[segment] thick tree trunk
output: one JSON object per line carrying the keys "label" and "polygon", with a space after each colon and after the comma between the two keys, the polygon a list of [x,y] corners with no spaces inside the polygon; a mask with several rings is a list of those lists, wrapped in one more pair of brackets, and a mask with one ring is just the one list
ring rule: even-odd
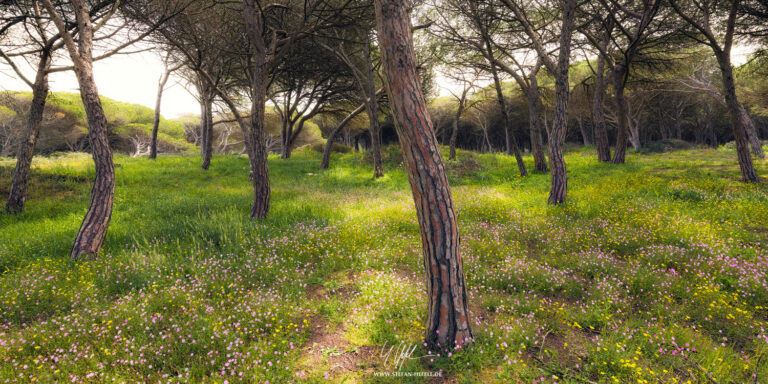
{"label": "thick tree trunk", "polygon": [[534,160],[535,171],[540,172],[547,172],[548,168],[546,156],[544,150],[539,110],[541,103],[539,92],[538,84],[535,74],[529,80],[529,87],[527,93],[527,99],[529,111],[529,125],[531,141],[531,147]]}
{"label": "thick tree trunk", "polygon": [[149,158],[154,160],[157,156],[157,136],[158,136],[161,113],[160,114],[162,98],[165,87],[170,76],[170,70],[166,69],[159,80],[154,113],[153,127],[151,137]]}
{"label": "thick tree trunk", "polygon": [[251,218],[266,218],[269,212],[271,193],[267,159],[268,155],[265,140],[264,127],[266,96],[269,73],[267,62],[267,48],[263,37],[264,29],[262,16],[256,8],[253,0],[243,0],[243,17],[250,40],[251,52],[251,70],[250,87],[252,103],[251,114],[251,128],[249,138],[253,154],[250,158],[254,189],[254,202],[251,213]]}
{"label": "thick tree trunk", "polygon": [[562,148],[566,134],[568,122],[568,104],[570,92],[569,75],[570,52],[574,25],[575,0],[565,0],[563,7],[563,20],[561,30],[559,53],[555,77],[555,92],[556,96],[555,111],[555,120],[549,138],[549,146],[552,181],[548,203],[554,205],[565,203],[567,195],[567,171]]}
{"label": "thick tree trunk", "polygon": [[107,135],[107,123],[93,76],[91,66],[76,71],[80,86],[81,96],[89,122],[89,139],[95,166],[96,174],[89,208],[75,240],[71,253],[73,259],[95,256],[100,250],[107,232],[112,213],[115,184],[115,170],[112,157],[112,153]]}
{"label": "thick tree trunk", "polygon": [[459,252],[459,237],[455,212],[443,162],[416,71],[415,55],[413,50],[412,27],[407,10],[410,4],[405,0],[376,0],[375,4],[379,43],[381,48],[383,67],[386,74],[388,91],[411,185],[420,226],[427,278],[428,311],[426,323],[425,344],[432,350],[446,350],[469,341],[473,338],[470,323],[462,261]]}
{"label": "thick tree trunk", "polygon": [[48,71],[51,65],[51,57],[47,50],[42,54],[38,68],[33,90],[33,97],[30,106],[27,126],[26,137],[21,143],[19,151],[17,155],[17,161],[11,184],[9,197],[5,208],[8,213],[19,213],[23,210],[27,194],[28,180],[36,144],[39,134],[41,124],[46,103],[46,99],[49,92]]}
{"label": "thick tree trunk", "polygon": [[756,156],[760,158],[764,158],[765,156],[762,147],[762,143],[759,137],[758,132],[753,119],[749,115],[749,114],[743,106],[740,110],[740,115],[744,125],[750,145],[752,149],[752,153]]}
{"label": "thick tree trunk", "polygon": [[43,4],[54,22],[66,45],[70,56],[74,63],[75,72],[80,88],[81,97],[89,124],[89,139],[95,166],[95,179],[91,194],[90,205],[73,244],[70,257],[76,260],[97,255],[100,250],[107,232],[112,213],[115,184],[115,170],[107,133],[107,124],[93,75],[93,27],[90,20],[89,10],[84,0],[71,0],[78,26],[78,41],[74,40],[61,16],[49,0],[44,0]]}
{"label": "thick tree trunk", "polygon": [[627,111],[626,102],[624,94],[625,84],[625,77],[627,69],[623,63],[619,63],[614,69],[612,74],[613,78],[613,85],[615,96],[615,101],[617,109],[617,136],[614,155],[612,162],[615,164],[623,164],[625,161],[628,140]]}
{"label": "thick tree trunk", "polygon": [[729,115],[734,134],[737,150],[738,161],[743,179],[747,182],[758,182],[758,180],[751,157],[748,145],[748,141],[741,112],[743,108],[738,101],[736,94],[735,84],[732,67],[729,58],[724,54],[718,57],[718,63],[721,70],[725,100],[729,111]]}
{"label": "thick tree trunk", "polygon": [[498,74],[498,72],[493,64],[491,64],[491,70],[493,75],[497,98],[502,115],[505,129],[505,133],[507,154],[513,153],[515,157],[520,174],[524,177],[528,175],[527,170],[523,161],[517,141],[511,129],[511,119],[509,118],[509,114],[506,108],[506,103],[503,94],[502,86]]}
{"label": "thick tree trunk", "polygon": [[593,98],[592,118],[594,126],[595,142],[598,154],[598,160],[601,162],[610,162],[611,160],[609,141],[604,113],[604,101],[607,85],[607,81],[604,74],[605,68],[605,58],[600,54],[598,61],[595,90]]}

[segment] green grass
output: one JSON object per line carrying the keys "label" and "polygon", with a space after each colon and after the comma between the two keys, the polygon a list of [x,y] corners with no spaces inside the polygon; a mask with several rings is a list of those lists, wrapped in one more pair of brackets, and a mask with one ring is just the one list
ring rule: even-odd
{"label": "green grass", "polygon": [[[209,171],[201,171],[197,157],[165,156],[154,161],[117,155],[117,186],[113,217],[100,259],[72,264],[66,256],[87,207],[94,166],[86,153],[35,159],[26,211],[18,216],[0,215],[0,382],[348,382],[429,382],[429,378],[376,376],[374,372],[441,372],[446,382],[695,383],[739,383],[768,381],[768,196],[766,186],[741,184],[734,153],[729,150],[689,150],[629,157],[626,165],[599,164],[591,148],[568,152],[569,202],[561,207],[546,206],[550,175],[517,176],[513,158],[500,155],[464,153],[446,164],[456,204],[476,343],[468,349],[447,355],[407,360],[399,368],[380,356],[383,347],[415,344],[414,358],[428,354],[420,345],[426,308],[419,232],[410,190],[397,147],[385,148],[386,177],[373,180],[370,161],[364,153],[335,154],[329,171],[318,171],[320,153],[298,150],[289,161],[271,157],[272,206],[269,219],[254,222],[248,218],[253,190],[247,178],[247,158],[217,155]],[[0,194],[6,195],[14,161],[0,158]],[[762,177],[766,177],[766,161],[756,162]]]}

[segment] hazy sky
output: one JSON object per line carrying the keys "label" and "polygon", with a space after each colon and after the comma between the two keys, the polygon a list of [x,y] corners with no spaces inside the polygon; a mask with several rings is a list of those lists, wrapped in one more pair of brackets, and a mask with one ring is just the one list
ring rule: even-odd
{"label": "hazy sky", "polygon": [[[119,55],[94,63],[94,74],[100,94],[119,101],[141,104],[154,109],[158,80],[164,69],[162,60],[157,53],[149,52],[142,52],[128,55]],[[161,110],[164,117],[171,118],[187,113],[199,114],[200,108],[194,97],[187,92],[182,85],[175,83],[181,79],[173,76],[168,83],[163,99]],[[78,92],[79,87],[73,72],[51,74],[51,91],[68,92]],[[4,66],[0,66],[0,89],[7,90],[31,90],[26,84],[15,77],[15,73]],[[34,78],[34,73],[29,73],[27,78]]]}
{"label": "hazy sky", "polygon": [[[152,52],[143,52],[127,55],[119,55],[94,63],[95,77],[100,94],[119,101],[141,104],[154,109],[158,79],[164,68],[162,60],[158,53]],[[166,118],[173,118],[188,113],[199,114],[199,105],[194,97],[186,90],[178,77],[172,77],[164,94],[161,111]],[[78,92],[78,85],[73,72],[51,74],[51,90],[61,92]],[[16,78],[14,73],[6,66],[0,64],[0,90],[30,90],[28,86],[20,80]],[[733,61],[735,65],[743,64],[751,51],[750,47],[736,46],[733,53]],[[438,88],[441,95],[449,95],[448,89],[456,86],[438,75]],[[34,78],[34,73],[28,73],[28,78]]]}

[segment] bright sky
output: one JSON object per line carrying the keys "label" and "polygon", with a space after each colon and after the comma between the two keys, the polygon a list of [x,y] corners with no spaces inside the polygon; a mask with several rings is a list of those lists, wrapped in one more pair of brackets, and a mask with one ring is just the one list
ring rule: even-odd
{"label": "bright sky", "polygon": [[[100,94],[112,99],[125,102],[141,104],[154,109],[158,80],[164,69],[162,58],[155,52],[142,52],[128,55],[119,55],[94,63],[94,74]],[[187,92],[178,77],[171,77],[168,84],[162,100],[161,112],[165,118],[173,118],[187,113],[200,114],[199,105],[193,96]],[[63,92],[78,92],[79,87],[72,71],[64,73],[53,73],[50,79],[52,91]],[[31,90],[24,82],[15,77],[15,73],[5,66],[0,66],[0,90]],[[33,79],[35,73],[27,73],[27,77]]]}
{"label": "bright sky", "polygon": [[[145,105],[150,108],[154,108],[158,79],[164,69],[162,58],[156,52],[142,52],[125,55],[119,55],[94,63],[95,77],[100,94],[115,100]],[[187,91],[179,78],[172,76],[163,97],[161,111],[164,117],[172,118],[189,113],[199,115],[199,105],[193,96]],[[51,90],[61,92],[78,92],[78,85],[73,72],[51,74]],[[17,78],[7,66],[0,65],[0,90],[30,90],[26,84]],[[733,61],[735,65],[743,64],[754,48],[745,46],[736,46],[733,53]],[[441,96],[450,95],[450,88],[458,88],[458,84],[438,75],[438,88]],[[26,77],[34,79],[34,73],[30,70]]]}

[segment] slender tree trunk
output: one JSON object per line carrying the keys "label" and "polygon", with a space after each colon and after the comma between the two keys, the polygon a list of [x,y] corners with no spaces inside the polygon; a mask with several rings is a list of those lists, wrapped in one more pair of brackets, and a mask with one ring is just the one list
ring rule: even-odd
{"label": "slender tree trunk", "polygon": [[366,108],[366,104],[362,104],[345,117],[329,134],[324,149],[320,169],[328,169],[329,167],[330,157],[332,148],[333,140],[338,133],[356,116],[362,112]]}
{"label": "slender tree trunk", "polygon": [[37,140],[39,135],[40,128],[46,103],[46,99],[49,92],[48,74],[51,64],[51,58],[49,51],[45,50],[41,56],[33,89],[33,97],[31,101],[27,125],[26,137],[21,143],[19,151],[17,155],[17,161],[11,184],[10,192],[6,207],[6,211],[10,213],[19,213],[23,211],[24,205],[26,199],[29,174]]}
{"label": "slender tree trunk", "polygon": [[200,85],[199,89],[200,93],[201,113],[200,125],[201,135],[201,147],[200,147],[202,162],[201,169],[205,170],[209,169],[213,153],[213,102],[215,97],[215,93],[202,77],[199,81]]}
{"label": "slender tree trunk", "polygon": [[552,181],[548,203],[554,205],[565,203],[567,195],[567,171],[562,148],[566,135],[568,120],[568,104],[570,92],[569,73],[570,54],[576,4],[575,0],[565,0],[563,8],[563,20],[561,30],[559,53],[555,77],[555,92],[556,96],[555,111],[555,120],[549,138],[549,146]]}
{"label": "slender tree trunk", "polygon": [[707,131],[710,137],[710,145],[714,148],[718,148],[718,142],[717,137],[712,119],[712,107],[711,103],[707,102],[706,117]]}
{"label": "slender tree trunk", "polygon": [[741,114],[742,107],[738,101],[736,94],[733,72],[729,57],[725,54],[717,56],[722,75],[724,94],[729,113],[731,124],[733,128],[737,151],[738,160],[743,179],[747,182],[758,182],[758,180],[750,154],[744,121]]}
{"label": "slender tree trunk", "polygon": [[161,109],[161,104],[163,93],[171,72],[167,67],[159,81],[156,99],[152,133],[151,137],[149,158],[154,160],[157,156],[157,139],[161,115],[160,111]]}
{"label": "slender tree trunk", "polygon": [[427,279],[428,313],[426,323],[425,344],[432,350],[445,350],[472,340],[467,299],[456,217],[443,162],[416,71],[415,55],[413,50],[412,27],[407,10],[410,4],[405,0],[375,0],[375,6],[379,41],[381,49],[383,66],[387,79],[386,84],[391,103],[413,193],[421,233]]}
{"label": "slender tree trunk", "polygon": [[464,96],[462,96],[458,106],[457,111],[452,122],[452,130],[449,143],[449,160],[456,160],[456,144],[458,133],[459,128],[459,124],[464,107]]}
{"label": "slender tree trunk", "polygon": [[251,213],[251,218],[267,218],[270,205],[271,193],[267,159],[268,155],[265,140],[264,127],[266,96],[269,72],[267,65],[267,48],[263,37],[264,29],[263,20],[260,13],[256,10],[253,0],[243,0],[244,11],[243,16],[250,40],[251,52],[251,97],[252,101],[251,118],[251,128],[249,138],[251,147],[254,155],[250,158],[253,174],[254,196],[254,202]]}
{"label": "slender tree trunk", "polygon": [[577,120],[578,122],[584,145],[591,145],[591,141],[584,123],[584,120],[582,116],[579,116]]}
{"label": "slender tree trunk", "polygon": [[614,69],[612,74],[613,78],[613,85],[615,96],[615,101],[617,108],[617,129],[618,129],[614,155],[612,162],[615,164],[623,164],[625,161],[628,139],[627,112],[626,102],[624,94],[625,86],[625,77],[627,69],[624,63],[619,63]]}
{"label": "slender tree trunk", "polygon": [[506,108],[506,103],[503,95],[502,86],[495,65],[491,64],[491,70],[493,75],[497,98],[501,111],[505,128],[506,148],[506,154],[514,153],[519,171],[523,177],[528,175],[527,170],[523,161],[517,141],[514,135],[511,131],[511,119],[509,118],[509,114]]}
{"label": "slender tree trunk", "polygon": [[535,74],[529,80],[529,86],[527,94],[527,99],[529,111],[529,124],[531,140],[531,147],[534,160],[534,164],[536,172],[547,172],[548,168],[546,156],[544,150],[539,110],[541,103],[539,92],[538,84]]}
{"label": "slender tree trunk", "polygon": [[369,121],[371,136],[371,147],[374,166],[374,178],[378,178],[384,175],[381,151],[381,129],[379,121],[378,109],[379,109],[377,93],[374,74],[374,67],[371,54],[370,44],[367,40],[363,47],[366,69],[365,75],[366,77],[363,85],[365,89],[365,97],[367,101],[367,113],[369,117]]}
{"label": "slender tree trunk", "polygon": [[593,105],[592,112],[596,145],[598,154],[598,160],[601,162],[607,162],[611,161],[611,156],[607,131],[606,123],[604,115],[604,101],[607,85],[604,72],[605,70],[605,58],[600,54],[598,61],[595,90],[593,98]]}

